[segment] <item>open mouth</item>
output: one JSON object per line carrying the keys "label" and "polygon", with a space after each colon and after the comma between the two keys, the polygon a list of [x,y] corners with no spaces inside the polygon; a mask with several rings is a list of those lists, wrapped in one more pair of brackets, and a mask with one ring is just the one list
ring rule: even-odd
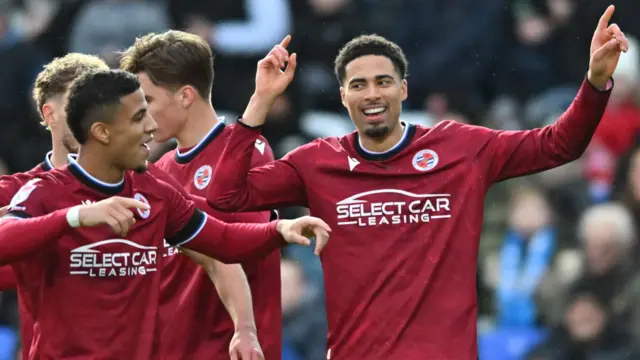
{"label": "open mouth", "polygon": [[370,107],[363,110],[362,111],[362,112],[366,117],[369,120],[373,121],[381,119],[382,115],[387,112],[387,107],[385,106],[377,106],[375,107]]}

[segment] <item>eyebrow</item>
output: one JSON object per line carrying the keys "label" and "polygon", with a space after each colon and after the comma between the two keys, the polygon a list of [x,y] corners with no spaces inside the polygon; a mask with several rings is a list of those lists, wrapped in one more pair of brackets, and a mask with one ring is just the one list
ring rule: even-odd
{"label": "eyebrow", "polygon": [[[380,81],[378,80],[389,79],[393,79],[393,76],[392,76],[388,74],[383,74],[381,75],[377,75],[375,76],[375,80]],[[354,78],[349,81],[349,85],[350,84],[358,82],[366,82],[366,79],[361,77],[357,77],[359,78]]]}

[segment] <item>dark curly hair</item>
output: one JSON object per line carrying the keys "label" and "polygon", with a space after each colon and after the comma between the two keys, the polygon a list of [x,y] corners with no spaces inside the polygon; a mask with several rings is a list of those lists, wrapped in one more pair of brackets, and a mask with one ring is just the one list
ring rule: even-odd
{"label": "dark curly hair", "polygon": [[406,79],[408,72],[408,61],[402,49],[395,43],[380,36],[374,34],[372,35],[361,35],[351,40],[341,48],[334,62],[335,66],[334,71],[338,81],[342,85],[346,76],[345,67],[352,61],[360,57],[370,55],[374,55],[387,57],[393,64],[401,79]]}
{"label": "dark curly hair", "polygon": [[80,144],[85,144],[88,139],[89,130],[95,122],[112,122],[119,108],[121,98],[134,92],[140,88],[140,83],[135,75],[121,70],[104,70],[102,71],[91,71],[82,75],[73,82],[70,87],[68,101],[65,109],[69,127],[73,135]]}

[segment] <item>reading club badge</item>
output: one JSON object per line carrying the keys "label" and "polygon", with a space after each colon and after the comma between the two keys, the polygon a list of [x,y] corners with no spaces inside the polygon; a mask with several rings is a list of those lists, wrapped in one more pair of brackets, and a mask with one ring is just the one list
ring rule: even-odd
{"label": "reading club badge", "polygon": [[429,149],[425,149],[417,152],[414,156],[412,161],[413,165],[416,170],[424,172],[429,171],[436,167],[439,159],[438,154],[434,151]]}
{"label": "reading club badge", "polygon": [[[137,209],[138,212],[142,219],[146,219],[149,217],[150,213],[150,208],[145,210],[141,209]],[[149,203],[147,199],[142,195],[138,193],[134,194],[134,199],[143,203],[149,205]]]}
{"label": "reading club badge", "polygon": [[204,165],[197,170],[194,175],[194,184],[197,189],[201,190],[207,187],[212,177],[212,168],[208,165]]}

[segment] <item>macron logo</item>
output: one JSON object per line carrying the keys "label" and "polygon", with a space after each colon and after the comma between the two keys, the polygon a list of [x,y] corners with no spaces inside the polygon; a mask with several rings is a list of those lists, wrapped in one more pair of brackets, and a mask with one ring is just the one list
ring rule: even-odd
{"label": "macron logo", "polygon": [[260,155],[264,155],[265,147],[266,147],[266,143],[263,141],[259,139],[257,139],[255,143],[255,146],[257,150],[262,154]]}
{"label": "macron logo", "polygon": [[358,160],[354,158],[350,157],[348,157],[348,159],[350,171],[354,171],[353,170],[356,166],[360,164]]}

